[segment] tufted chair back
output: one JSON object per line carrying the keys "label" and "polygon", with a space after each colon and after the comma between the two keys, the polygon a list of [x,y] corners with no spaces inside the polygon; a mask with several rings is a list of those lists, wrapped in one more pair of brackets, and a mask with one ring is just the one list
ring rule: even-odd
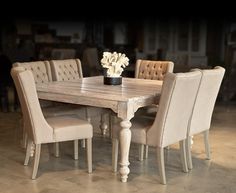
{"label": "tufted chair back", "polygon": [[159,80],[163,80],[165,76],[165,74],[169,72],[173,72],[174,63],[170,61],[161,61],[143,60],[140,59],[136,61],[135,74],[135,78],[146,79]]}
{"label": "tufted chair back", "polygon": [[[34,80],[36,84],[41,83],[51,82],[52,80],[52,75],[49,61],[36,61],[32,62],[17,62],[13,64],[13,67],[22,67],[26,70],[31,70],[33,74],[34,78]],[[47,107],[52,105],[52,102],[50,101],[40,100],[40,103],[41,107]]]}
{"label": "tufted chair back", "polygon": [[67,81],[83,78],[81,63],[79,59],[67,59],[63,60],[52,60],[50,61],[52,72],[52,79],[55,81]]}
{"label": "tufted chair back", "polygon": [[19,66],[24,68],[26,70],[31,70],[33,74],[34,78],[36,84],[41,83],[50,82],[52,81],[52,77],[51,72],[50,65],[48,61],[37,61],[33,62],[24,62],[20,63],[18,62],[13,64],[13,67]]}
{"label": "tufted chair back", "polygon": [[23,114],[24,120],[24,124],[26,125],[27,133],[34,142],[36,144],[43,143],[48,141],[52,141],[53,137],[53,132],[52,128],[48,125],[43,115],[39,102],[36,90],[36,85],[34,79],[34,77],[32,71],[28,70],[23,67],[13,67],[11,71],[11,74],[15,84],[19,98]]}

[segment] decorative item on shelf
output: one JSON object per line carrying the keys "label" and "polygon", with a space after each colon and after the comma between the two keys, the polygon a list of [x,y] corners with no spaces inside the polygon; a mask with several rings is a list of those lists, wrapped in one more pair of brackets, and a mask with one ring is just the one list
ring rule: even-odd
{"label": "decorative item on shelf", "polygon": [[113,53],[109,52],[103,52],[103,57],[101,60],[101,65],[105,68],[104,77],[104,84],[109,85],[118,85],[122,84],[122,77],[121,75],[125,67],[129,65],[129,60],[126,56],[125,54],[114,52]]}

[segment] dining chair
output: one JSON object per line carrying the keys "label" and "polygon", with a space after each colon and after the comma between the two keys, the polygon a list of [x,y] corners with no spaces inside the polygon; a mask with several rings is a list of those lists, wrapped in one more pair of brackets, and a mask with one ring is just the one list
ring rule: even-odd
{"label": "dining chair", "polygon": [[[135,78],[144,79],[163,81],[164,78],[167,73],[171,73],[173,72],[174,64],[172,61],[161,61],[149,60],[139,59],[136,61],[135,72]],[[145,107],[139,109],[136,113],[138,115],[151,116],[149,117],[155,118],[158,106],[159,105],[154,104],[153,105]],[[139,148],[139,160],[142,161],[144,157],[146,160],[148,157],[148,146],[140,145]]]}
{"label": "dining chair", "polygon": [[[52,77],[53,81],[72,81],[83,78],[83,72],[81,63],[80,59],[66,59],[64,60],[51,60],[50,62],[52,73]],[[72,105],[78,108],[83,108],[85,109],[84,118],[86,118],[89,122],[94,117],[101,115],[101,124],[100,126],[101,132],[104,136],[108,128],[108,124],[105,123],[106,118],[105,117],[109,115],[110,112],[109,109],[86,106],[79,105]],[[78,115],[81,115],[80,111]]]}
{"label": "dining chair", "polygon": [[198,92],[191,117],[187,135],[187,152],[188,168],[191,169],[193,168],[191,152],[191,136],[193,136],[200,133],[203,133],[204,137],[205,148],[206,154],[207,159],[210,159],[209,133],[209,130],[211,126],[211,121],[214,108],[218,93],[224,76],[225,70],[223,67],[217,66],[213,69],[208,69],[202,70],[198,69],[194,69],[191,71],[200,71],[202,74],[202,76],[199,87]]}
{"label": "dining chair", "polygon": [[163,80],[165,76],[168,72],[173,72],[174,64],[173,62],[169,61],[163,61],[145,60],[139,59],[136,61],[135,72],[135,78],[144,79],[159,80]]}
{"label": "dining chair", "polygon": [[[131,142],[156,147],[157,154],[158,166],[160,174],[161,183],[166,184],[165,166],[164,159],[164,148],[179,141],[181,152],[181,158],[183,166],[183,171],[186,172],[188,171],[186,159],[185,143],[189,120],[191,115],[201,76],[201,72],[189,72],[187,73],[176,73],[178,74],[170,73],[166,74],[163,84],[161,94],[160,101],[158,109],[156,116],[154,120],[146,117],[142,117],[136,116],[131,120],[132,125],[130,129],[131,129]],[[121,128],[119,124],[115,124],[113,130],[112,153],[112,167],[114,172],[118,171],[117,170],[118,149],[119,139],[119,135]]]}
{"label": "dining chair", "polygon": [[[86,139],[87,145],[87,156],[88,172],[91,173],[92,171],[92,145],[93,129],[92,125],[88,122],[84,120],[79,119],[66,116],[52,117],[48,118],[44,118],[39,102],[34,77],[32,71],[23,69],[22,67],[13,67],[11,70],[11,75],[14,81],[16,87],[20,102],[26,127],[26,131],[28,135],[28,140],[25,160],[24,165],[28,165],[32,148],[32,145],[35,145],[34,163],[33,168],[32,175],[32,179],[36,179],[40,158],[41,146],[42,144],[59,142],[83,139]],[[78,150],[76,147],[74,150],[74,155],[77,156],[78,154]]]}
{"label": "dining chair", "polygon": [[[13,67],[22,67],[26,70],[31,70],[33,74],[34,78],[35,84],[43,83],[52,82],[52,74],[51,67],[49,61],[34,61],[32,62],[17,62],[13,64]],[[39,99],[42,110],[45,117],[59,116],[64,115],[69,115],[71,116],[80,114],[84,114],[87,112],[83,109],[79,109],[75,107],[77,106],[67,105],[63,105],[63,103],[56,103],[51,101],[43,100]],[[25,126],[24,126],[23,127],[23,147],[26,147],[27,143],[27,132],[25,132]],[[55,142],[55,156],[58,157],[59,155],[59,144]],[[23,120],[23,126],[24,122]]]}

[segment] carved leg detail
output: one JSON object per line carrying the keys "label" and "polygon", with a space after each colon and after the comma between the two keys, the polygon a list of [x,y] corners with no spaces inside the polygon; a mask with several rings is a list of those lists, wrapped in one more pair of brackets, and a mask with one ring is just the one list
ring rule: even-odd
{"label": "carved leg detail", "polygon": [[121,181],[123,182],[127,182],[128,175],[130,171],[128,167],[129,165],[129,151],[131,140],[131,132],[130,130],[131,124],[130,120],[123,120],[120,124],[122,128],[120,132],[120,138],[119,136],[120,142],[121,157],[120,166],[120,171],[119,169],[121,176]]}
{"label": "carved leg detail", "polygon": [[108,126],[105,121],[106,121],[106,114],[102,114],[101,117],[101,124],[100,125],[101,133],[104,137],[106,135],[108,128]]}

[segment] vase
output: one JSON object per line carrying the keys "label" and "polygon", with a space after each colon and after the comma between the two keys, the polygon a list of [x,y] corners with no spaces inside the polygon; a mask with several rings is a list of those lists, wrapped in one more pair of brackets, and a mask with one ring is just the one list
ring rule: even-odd
{"label": "vase", "polygon": [[104,76],[104,84],[107,85],[121,85],[122,83],[122,77],[121,76],[119,77],[110,77]]}

